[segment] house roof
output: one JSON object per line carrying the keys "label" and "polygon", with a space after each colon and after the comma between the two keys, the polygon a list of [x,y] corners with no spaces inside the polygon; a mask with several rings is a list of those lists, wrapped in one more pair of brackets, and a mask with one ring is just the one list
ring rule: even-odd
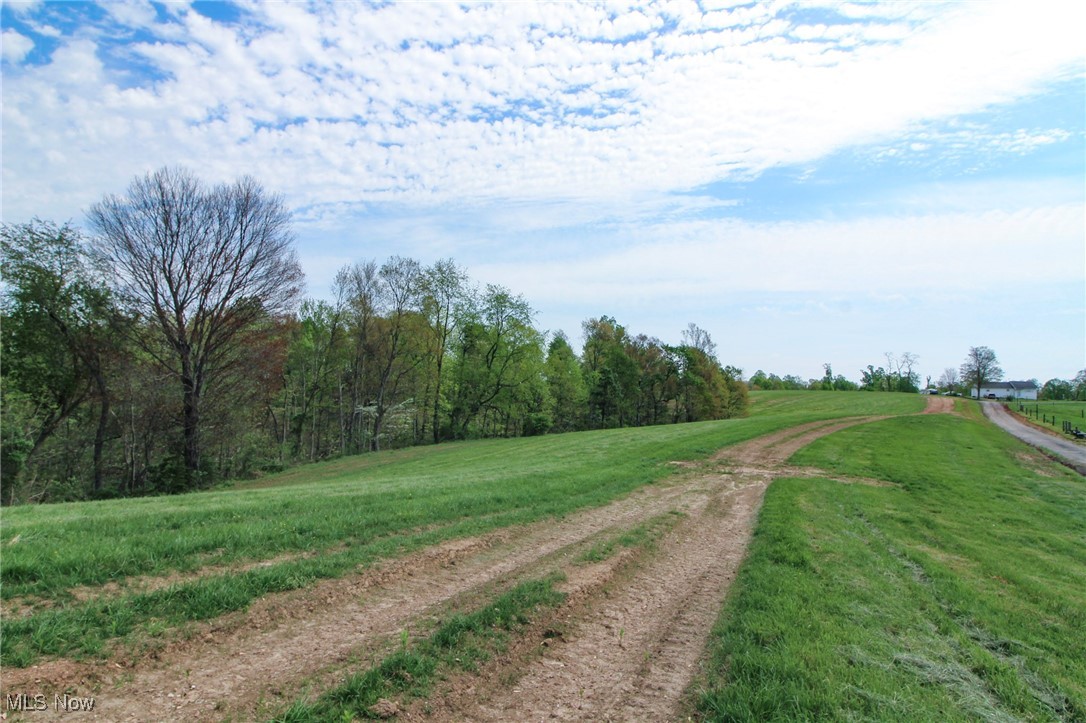
{"label": "house roof", "polygon": [[1026,390],[1035,389],[1040,389],[1037,385],[1031,381],[1011,381],[1007,382],[989,382],[982,385],[982,388],[991,389]]}

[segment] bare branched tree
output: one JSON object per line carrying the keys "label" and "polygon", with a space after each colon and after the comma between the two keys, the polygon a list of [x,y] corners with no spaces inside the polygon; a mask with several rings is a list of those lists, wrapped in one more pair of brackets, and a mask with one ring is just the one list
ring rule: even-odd
{"label": "bare branched tree", "polygon": [[966,359],[960,367],[960,372],[962,383],[976,389],[976,396],[979,400],[982,387],[990,382],[1001,381],[1004,372],[998,364],[998,360],[994,351],[985,346],[971,347]]}
{"label": "bare branched tree", "polygon": [[300,293],[303,275],[294,251],[289,212],[280,196],[270,195],[251,177],[209,188],[187,170],[176,168],[165,168],[133,181],[124,196],[109,195],[90,209],[89,221],[98,233],[100,253],[114,266],[118,294],[144,322],[140,345],[181,383],[182,397],[183,459],[190,476],[200,469],[200,424],[201,398],[209,382],[245,357],[236,353],[254,327],[292,309]]}
{"label": "bare branched tree", "polygon": [[690,322],[685,330],[682,331],[682,338],[684,344],[698,350],[711,358],[715,358],[716,352],[716,345],[712,340],[710,334],[705,330],[700,328],[697,324]]}
{"label": "bare branched tree", "polygon": [[387,414],[394,403],[401,382],[422,360],[409,354],[412,341],[408,326],[410,316],[418,313],[421,293],[422,270],[418,262],[408,258],[393,256],[378,271],[378,298],[385,312],[386,326],[383,343],[377,358],[378,369],[371,441],[371,451],[379,451],[383,425]]}
{"label": "bare branched tree", "polygon": [[938,383],[940,387],[948,390],[952,390],[960,384],[959,370],[957,369],[948,367],[944,369]]}

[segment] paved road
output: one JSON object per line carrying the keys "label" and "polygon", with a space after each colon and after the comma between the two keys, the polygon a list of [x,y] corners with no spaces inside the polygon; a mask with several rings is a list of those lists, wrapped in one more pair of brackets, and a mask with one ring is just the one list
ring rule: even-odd
{"label": "paved road", "polygon": [[1020,421],[1005,409],[1003,405],[997,402],[986,402],[981,404],[985,415],[997,425],[1028,444],[1039,448],[1057,457],[1063,462],[1081,474],[1086,475],[1086,448],[1076,444],[1069,439],[1064,439],[1036,429]]}

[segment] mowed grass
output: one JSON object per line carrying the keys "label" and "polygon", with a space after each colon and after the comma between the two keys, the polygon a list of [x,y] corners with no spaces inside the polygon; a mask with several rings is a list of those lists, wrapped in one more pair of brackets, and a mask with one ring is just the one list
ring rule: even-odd
{"label": "mowed grass", "polygon": [[[641,486],[657,482],[675,471],[668,461],[700,459],[725,446],[806,421],[856,415],[909,413],[921,410],[923,401],[914,395],[805,393],[755,395],[750,418],[715,422],[440,445],[343,459],[299,468],[233,489],[173,497],[5,508],[0,536],[0,596],[36,607],[31,615],[4,615],[2,664],[23,667],[44,656],[107,655],[114,639],[160,635],[187,623],[242,609],[264,594],[302,588],[319,579],[346,575],[379,559],[399,555],[449,539],[560,516],[588,507],[602,505]],[[125,589],[133,578],[176,576],[166,586]]]}
{"label": "mowed grass", "polygon": [[850,428],[815,442],[792,458],[795,463],[893,483],[887,488],[819,479],[781,479],[769,487],[749,554],[713,634],[709,672],[694,703],[699,716],[708,720],[1086,720],[1086,479],[1038,456],[974,414],[898,418]]}
{"label": "mowed grass", "polygon": [[1013,412],[1029,419],[1029,420],[1058,432],[1062,432],[1062,423],[1067,420],[1073,426],[1086,432],[1086,402],[1080,401],[1014,401],[1008,403],[1008,409]]}

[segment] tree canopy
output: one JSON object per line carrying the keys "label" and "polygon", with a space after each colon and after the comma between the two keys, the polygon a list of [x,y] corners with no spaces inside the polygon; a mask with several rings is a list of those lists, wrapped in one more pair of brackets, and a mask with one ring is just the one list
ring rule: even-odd
{"label": "tree canopy", "polygon": [[296,463],[454,439],[522,435],[727,418],[747,413],[747,387],[738,368],[720,365],[710,333],[693,323],[678,331],[677,345],[633,331],[606,314],[583,322],[580,353],[564,333],[537,330],[534,310],[525,298],[500,285],[477,286],[450,258],[425,266],[413,259],[359,260],[337,272],[330,299],[299,299],[302,277],[294,252],[288,215],[278,197],[267,193],[251,179],[209,187],[184,169],[164,169],[135,180],[123,196],[107,196],[89,212],[95,236],[45,222],[3,227],[5,281],[0,331],[5,363],[1,370],[4,503],[180,492],[223,478],[246,476]]}

